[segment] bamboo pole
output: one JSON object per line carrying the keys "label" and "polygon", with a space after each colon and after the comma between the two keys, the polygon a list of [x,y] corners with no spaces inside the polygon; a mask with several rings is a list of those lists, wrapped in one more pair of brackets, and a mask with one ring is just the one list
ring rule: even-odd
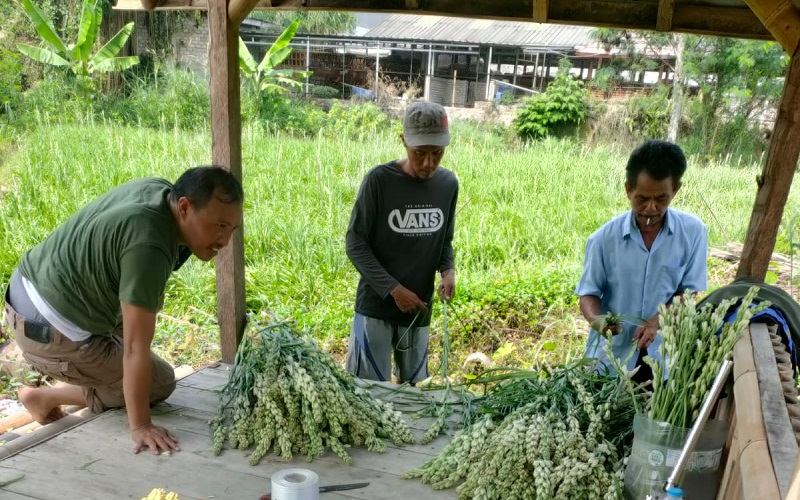
{"label": "bamboo pole", "polygon": [[5,433],[31,423],[33,420],[32,416],[26,411],[20,411],[4,418],[0,418],[0,433]]}
{"label": "bamboo pole", "polygon": [[94,414],[87,408],[64,417],[54,422],[36,429],[32,432],[6,443],[0,446],[0,460],[10,457],[31,447],[39,444],[88,421],[100,415],[101,414]]}
{"label": "bamboo pole", "polygon": [[749,328],[744,331],[734,349],[734,395],[736,402],[736,429],[739,446],[739,461],[742,485],[742,498],[749,500],[773,500],[781,498],[769,451],[760,400],[761,396],[756,371]]}

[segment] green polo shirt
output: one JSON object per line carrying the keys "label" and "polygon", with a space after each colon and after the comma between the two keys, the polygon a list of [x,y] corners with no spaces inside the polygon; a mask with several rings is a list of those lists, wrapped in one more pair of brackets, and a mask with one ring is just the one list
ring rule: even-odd
{"label": "green polo shirt", "polygon": [[167,180],[147,178],[132,181],[114,188],[79,210],[43,241],[23,255],[20,265],[20,273],[30,281],[52,308],[80,328],[97,335],[109,334],[121,325],[121,301],[155,312],[159,310],[168,278],[190,255],[188,249],[179,245],[178,232],[167,198],[172,186]]}

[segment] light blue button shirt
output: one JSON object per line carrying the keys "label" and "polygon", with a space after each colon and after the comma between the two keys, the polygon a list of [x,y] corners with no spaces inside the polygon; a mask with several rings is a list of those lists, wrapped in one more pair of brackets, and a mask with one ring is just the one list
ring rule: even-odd
{"label": "light blue button shirt", "polygon": [[[656,314],[658,305],[669,301],[676,293],[687,290],[704,291],[707,287],[707,228],[695,215],[668,208],[664,225],[649,250],[646,247],[632,212],[628,211],[605,224],[588,239],[585,251],[583,274],[575,292],[579,296],[592,295],[600,298],[602,314],[610,312],[623,316],[622,332],[612,338],[612,353],[621,360],[628,358],[627,369],[634,369],[637,359],[632,341],[638,324]],[[604,366],[611,367],[603,347],[608,343],[604,337],[591,328],[584,357],[597,358]],[[658,334],[647,350],[649,357],[661,359],[659,351],[662,341]]]}

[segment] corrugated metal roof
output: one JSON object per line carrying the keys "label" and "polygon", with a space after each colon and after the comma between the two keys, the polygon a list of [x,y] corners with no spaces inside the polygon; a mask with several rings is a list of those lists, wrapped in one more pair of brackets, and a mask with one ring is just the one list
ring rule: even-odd
{"label": "corrugated metal roof", "polygon": [[571,26],[552,24],[541,24],[530,22],[520,22],[421,15],[394,14],[390,16],[368,32],[365,36],[376,38],[500,45],[523,47],[530,46],[568,49],[591,43],[590,33],[592,28],[580,26]]}

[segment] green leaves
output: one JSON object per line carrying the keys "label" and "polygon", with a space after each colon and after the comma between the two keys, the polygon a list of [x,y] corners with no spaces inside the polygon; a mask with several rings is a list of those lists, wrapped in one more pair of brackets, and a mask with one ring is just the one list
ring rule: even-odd
{"label": "green leaves", "polygon": [[298,18],[288,26],[270,47],[260,63],[256,66],[255,60],[250,53],[243,40],[239,38],[239,65],[243,75],[249,82],[253,91],[258,95],[262,90],[271,93],[285,93],[291,88],[299,88],[304,84],[297,79],[310,76],[311,72],[286,69],[274,69],[281,64],[288,58],[292,51],[290,44],[299,27],[300,19]]}
{"label": "green leaves", "polygon": [[569,73],[569,66],[563,66],[554,81],[549,84],[545,93],[537,95],[529,99],[514,121],[514,125],[520,136],[528,140],[533,139],[538,139],[548,136],[560,126],[572,126],[584,122],[588,114],[588,92],[583,88],[583,83]]}
{"label": "green leaves", "polygon": [[78,33],[76,42],[66,45],[56,32],[51,21],[45,17],[42,11],[29,0],[22,0],[25,11],[38,33],[50,48],[43,48],[22,44],[16,45],[21,53],[39,62],[58,67],[68,67],[73,74],[82,77],[98,72],[122,71],[138,63],[138,56],[117,57],[133,31],[134,23],[129,23],[113,36],[96,54],[92,55],[92,51],[97,40],[102,19],[102,9],[96,1],[88,0],[83,1]]}
{"label": "green leaves", "polygon": [[131,22],[126,25],[93,56],[90,61],[90,72],[95,71],[105,72],[114,71],[121,71],[139,63],[137,56],[119,57],[115,57],[121,50],[127,41],[134,29],[134,22]]}
{"label": "green leaves", "polygon": [[67,53],[67,47],[56,32],[51,22],[38,7],[29,0],[23,0],[23,6],[35,29],[42,39],[51,45],[58,52]]}
{"label": "green leaves", "polygon": [[19,51],[23,54],[37,61],[54,66],[68,66],[71,64],[59,55],[51,50],[32,46],[25,44],[17,44]]}

